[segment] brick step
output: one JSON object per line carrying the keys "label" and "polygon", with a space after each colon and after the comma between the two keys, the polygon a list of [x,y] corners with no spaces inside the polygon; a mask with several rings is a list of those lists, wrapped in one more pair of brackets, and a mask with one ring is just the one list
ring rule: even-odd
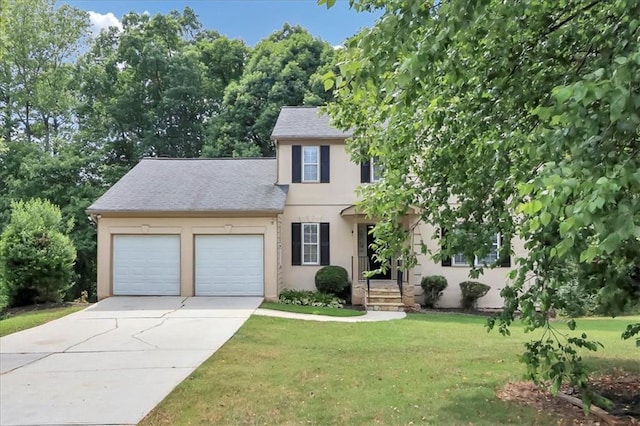
{"label": "brick step", "polygon": [[395,296],[369,296],[367,300],[368,304],[387,303],[396,303],[401,304],[402,302],[402,297],[399,295]]}
{"label": "brick step", "polygon": [[377,288],[375,289],[373,288],[369,290],[369,294],[385,294],[383,295],[391,294],[396,295],[394,294],[400,295],[400,291],[396,288],[397,289],[381,289]]}
{"label": "brick step", "polygon": [[405,306],[401,303],[376,303],[374,304],[368,304],[367,306],[367,310],[372,311],[403,311]]}

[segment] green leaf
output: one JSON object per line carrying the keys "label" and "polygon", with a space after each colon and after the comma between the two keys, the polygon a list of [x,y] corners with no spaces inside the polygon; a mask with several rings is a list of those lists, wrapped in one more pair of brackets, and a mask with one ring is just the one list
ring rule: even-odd
{"label": "green leaf", "polygon": [[587,249],[580,253],[580,262],[591,262],[597,255],[598,251],[598,247],[596,246],[589,246]]}
{"label": "green leaf", "polygon": [[609,235],[601,244],[600,247],[608,254],[612,253],[618,249],[620,245],[621,239],[619,234],[614,232]]}
{"label": "green leaf", "polygon": [[519,211],[528,215],[533,215],[539,211],[543,208],[543,205],[541,201],[537,200],[532,200],[519,206]]}

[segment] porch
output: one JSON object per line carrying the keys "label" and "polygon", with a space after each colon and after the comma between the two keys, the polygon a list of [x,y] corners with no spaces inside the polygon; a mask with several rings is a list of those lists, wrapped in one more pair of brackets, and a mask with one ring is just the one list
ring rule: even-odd
{"label": "porch", "polygon": [[352,232],[355,236],[356,245],[351,261],[352,293],[352,304],[357,305],[363,305],[369,310],[401,310],[414,307],[415,301],[413,284],[410,280],[411,276],[411,271],[404,269],[398,260],[393,260],[389,266],[383,270],[380,263],[375,259],[375,250],[371,247],[375,240],[372,231],[375,224],[361,215],[356,214],[350,215],[345,215],[343,210],[343,216],[350,216],[352,221]]}

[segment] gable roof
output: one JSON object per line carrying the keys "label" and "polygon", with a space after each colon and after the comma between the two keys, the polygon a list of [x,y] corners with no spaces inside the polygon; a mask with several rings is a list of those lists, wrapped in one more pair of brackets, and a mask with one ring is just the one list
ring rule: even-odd
{"label": "gable roof", "polygon": [[329,116],[325,114],[320,114],[318,107],[300,107],[284,106],[281,110],[271,136],[272,139],[298,139],[302,138],[325,139],[344,139],[352,136],[352,134],[335,128],[331,125]]}
{"label": "gable roof", "polygon": [[288,185],[276,185],[277,164],[275,158],[247,159],[180,159],[146,158],[141,161],[87,209],[87,213],[124,212],[180,212],[184,213],[203,212],[245,213],[249,212],[279,213],[283,211],[288,189]]}

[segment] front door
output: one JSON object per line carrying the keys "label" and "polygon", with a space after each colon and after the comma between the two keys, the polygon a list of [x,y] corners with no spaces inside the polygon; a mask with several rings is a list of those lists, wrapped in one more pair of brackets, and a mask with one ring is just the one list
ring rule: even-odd
{"label": "front door", "polygon": [[[375,250],[371,246],[374,242],[375,238],[371,232],[375,225],[366,225],[367,234],[367,255],[370,261],[370,270],[375,270],[380,268],[380,262],[376,261],[374,257]],[[375,279],[391,279],[391,271],[388,267],[385,273],[379,273],[375,274],[370,278]]]}

